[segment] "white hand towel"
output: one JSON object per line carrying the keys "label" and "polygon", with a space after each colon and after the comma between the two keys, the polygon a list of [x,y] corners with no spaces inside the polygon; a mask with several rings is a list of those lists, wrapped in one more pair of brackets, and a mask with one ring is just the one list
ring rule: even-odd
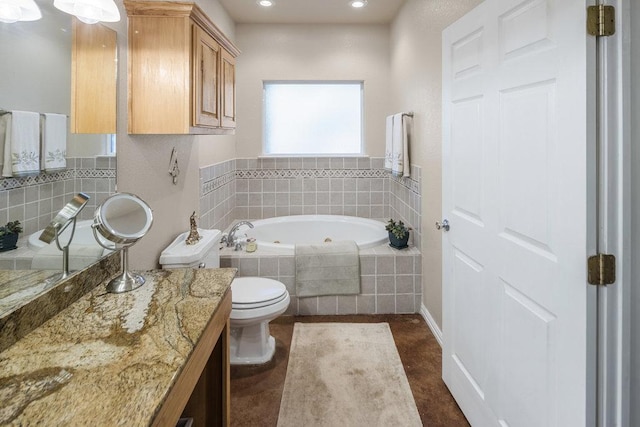
{"label": "white hand towel", "polygon": [[43,170],[48,171],[64,168],[66,168],[67,123],[67,116],[59,114],[45,113],[43,115],[42,138],[42,150],[41,154],[43,161]]}
{"label": "white hand towel", "polygon": [[5,121],[3,166],[2,171],[2,176],[9,177],[16,175],[31,173],[38,173],[40,169],[40,125],[39,114],[34,112],[12,111],[9,119]]}
{"label": "white hand towel", "polygon": [[411,119],[406,114],[398,113],[393,116],[392,147],[392,162],[391,171],[393,176],[400,177],[410,177],[409,143],[408,138],[408,121]]}
{"label": "white hand towel", "polygon": [[388,171],[392,171],[393,157],[393,115],[386,117],[385,157],[384,169]]}

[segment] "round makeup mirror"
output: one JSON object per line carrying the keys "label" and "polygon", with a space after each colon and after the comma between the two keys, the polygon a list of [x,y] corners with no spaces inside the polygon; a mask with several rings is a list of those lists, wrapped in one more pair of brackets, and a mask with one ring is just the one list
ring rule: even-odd
{"label": "round makeup mirror", "polygon": [[106,291],[113,293],[120,293],[133,290],[144,284],[145,280],[143,276],[128,271],[128,248],[145,235],[151,227],[153,220],[152,210],[144,201],[134,194],[126,193],[118,193],[106,199],[101,205],[97,207],[94,216],[93,232],[97,241],[104,247],[99,238],[97,233],[115,244],[117,249],[122,248],[122,274],[111,280],[107,286]]}

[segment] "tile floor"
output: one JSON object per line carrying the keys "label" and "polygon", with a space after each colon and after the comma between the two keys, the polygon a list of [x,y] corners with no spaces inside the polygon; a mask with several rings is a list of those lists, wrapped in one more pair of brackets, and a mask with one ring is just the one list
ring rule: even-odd
{"label": "tile floor", "polygon": [[424,426],[470,426],[441,379],[441,349],[421,316],[413,315],[360,315],[338,316],[283,316],[270,323],[271,333],[276,339],[277,345],[275,358],[266,365],[258,367],[231,367],[231,425],[235,427],[263,427],[276,426],[282,392],[287,368],[289,348],[295,322],[388,322],[390,327]]}

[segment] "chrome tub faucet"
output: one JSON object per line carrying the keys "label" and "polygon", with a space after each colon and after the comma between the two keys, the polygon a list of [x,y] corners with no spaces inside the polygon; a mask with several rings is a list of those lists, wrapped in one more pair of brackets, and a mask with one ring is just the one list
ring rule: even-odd
{"label": "chrome tub faucet", "polygon": [[246,225],[250,228],[254,228],[253,224],[248,221],[244,220],[238,222],[232,227],[227,236],[224,236],[220,242],[225,243],[227,247],[234,247],[235,245],[235,250],[239,250],[241,248],[241,244],[238,242],[236,242],[236,238],[235,234],[241,226]]}

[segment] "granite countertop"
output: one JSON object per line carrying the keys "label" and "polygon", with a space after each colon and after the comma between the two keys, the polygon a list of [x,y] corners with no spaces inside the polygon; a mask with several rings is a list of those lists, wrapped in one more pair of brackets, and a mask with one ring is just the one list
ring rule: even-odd
{"label": "granite countertop", "polygon": [[61,272],[53,270],[0,270],[0,318],[12,312],[41,295],[56,284],[50,278]]}
{"label": "granite countertop", "polygon": [[23,425],[146,425],[150,424],[176,380],[204,330],[230,287],[237,269],[177,269],[142,272],[148,282],[136,291],[120,294],[107,294],[101,284],[0,354],[0,424]]}

